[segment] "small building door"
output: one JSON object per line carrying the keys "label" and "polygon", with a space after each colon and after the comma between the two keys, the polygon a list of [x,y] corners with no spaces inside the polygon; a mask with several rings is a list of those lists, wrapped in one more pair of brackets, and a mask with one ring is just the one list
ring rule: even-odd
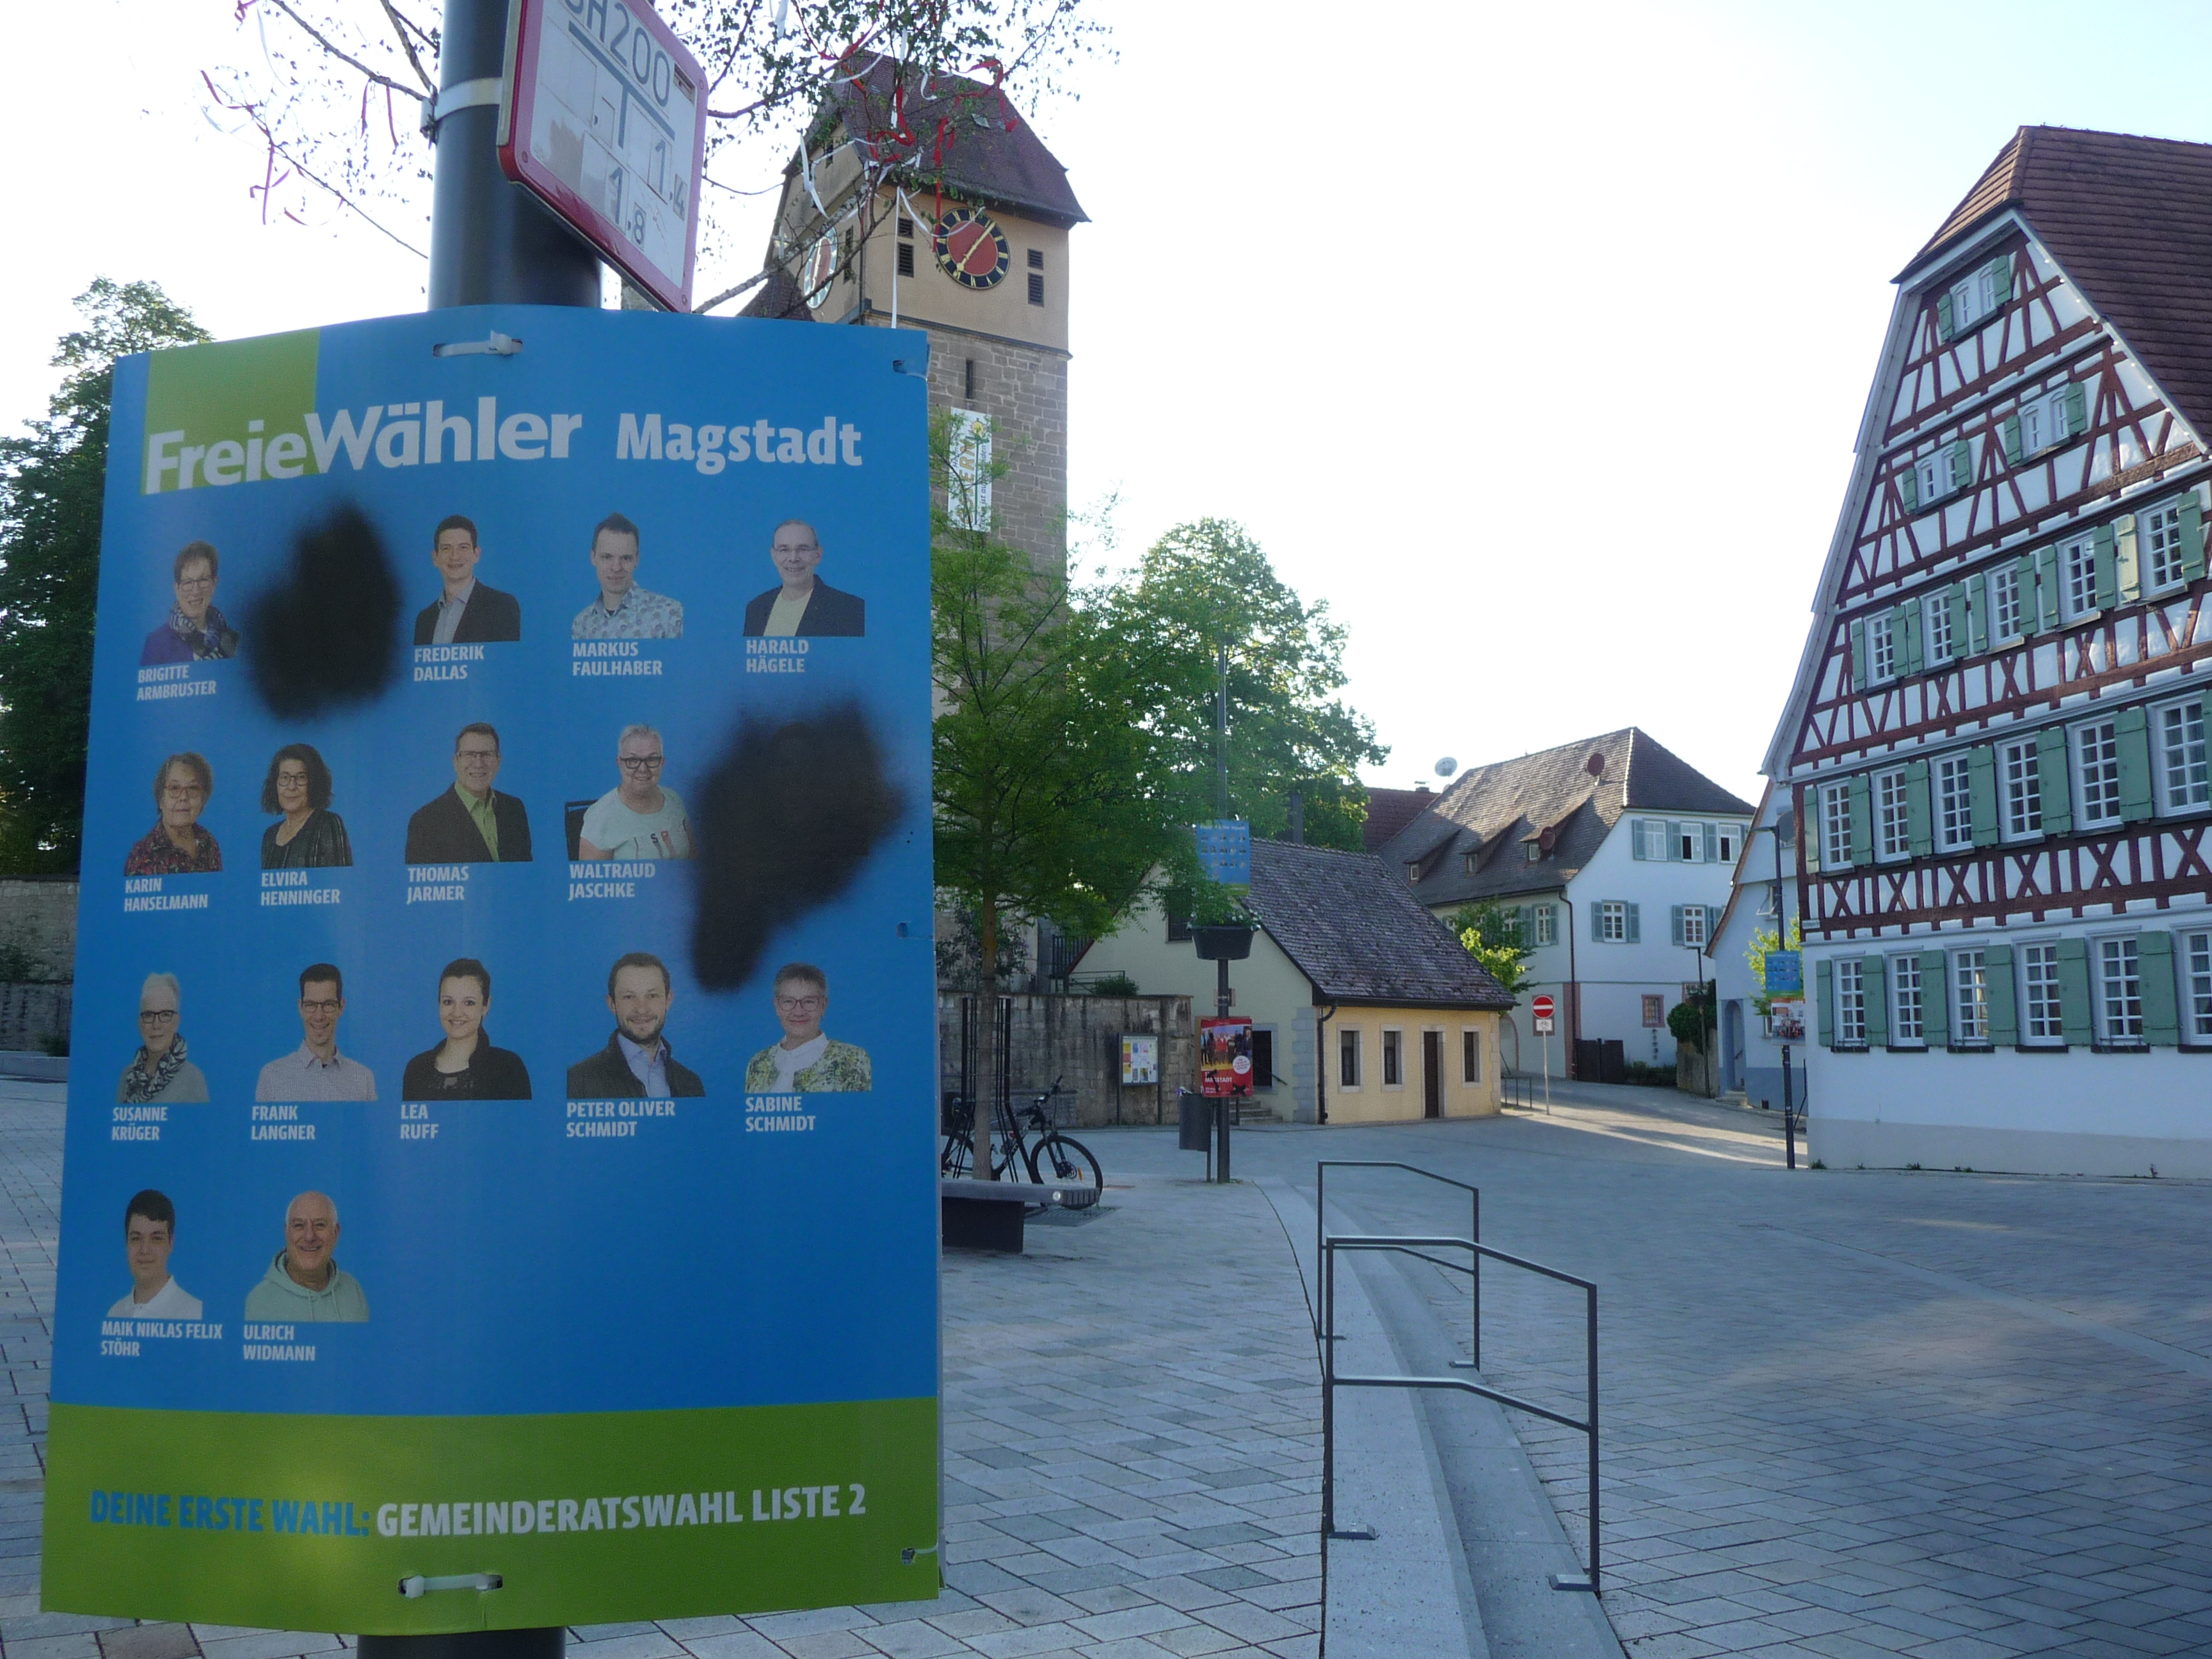
{"label": "small building door", "polygon": [[1441,1117],[1443,1061],[1443,1033],[1433,1030],[1423,1032],[1424,1088],[1424,1116],[1433,1120]]}

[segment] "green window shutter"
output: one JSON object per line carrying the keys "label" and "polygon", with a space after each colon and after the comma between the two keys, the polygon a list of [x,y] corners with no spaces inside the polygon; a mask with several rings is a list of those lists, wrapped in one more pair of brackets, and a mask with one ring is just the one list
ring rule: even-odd
{"label": "green window shutter", "polygon": [[2153,817],[2152,771],[2147,710],[2140,705],[2121,708],[2114,717],[2118,757],[2122,817],[2126,822],[2142,822]]}
{"label": "green window shutter", "polygon": [[2012,949],[2008,945],[1988,947],[1984,951],[1990,1035],[1994,1045],[2014,1045],[2019,1040]]}
{"label": "green window shutter", "polygon": [[1855,866],[1871,862],[1870,805],[1869,783],[1867,775],[1861,774],[1847,779],[1845,784],[1849,833],[1849,863]]}
{"label": "green window shutter", "polygon": [[2060,995],[2062,1033],[2069,1045],[2088,1045],[2093,1040],[2087,943],[2080,939],[2061,939],[2057,945],[2057,964]]}
{"label": "green window shutter", "polygon": [[2060,613],[2057,550],[2051,546],[2038,550],[2033,556],[2036,589],[2033,604],[2027,607],[2032,629],[2038,631],[2049,629],[2058,626]]}
{"label": "green window shutter", "polygon": [[1525,950],[1532,945],[1534,936],[1534,906],[1521,906],[1517,911],[1516,921],[1518,933],[1516,943]]}
{"label": "green window shutter", "polygon": [[2008,465],[2018,465],[2023,459],[2021,435],[2021,422],[2017,416],[2008,417],[2001,422],[2000,430],[2003,453]]}
{"label": "green window shutter", "polygon": [[2182,567],[2185,579],[2192,581],[2201,579],[2206,573],[2206,564],[2202,510],[2193,489],[2182,498],[2179,507]]}
{"label": "green window shutter", "polygon": [[1966,614],[1966,637],[1964,654],[1981,654],[1989,647],[1988,611],[1989,596],[1989,577],[1987,573],[1979,573],[1967,579],[1959,588]]}
{"label": "green window shutter", "polygon": [[2086,388],[2080,383],[2072,383],[2064,388],[2062,398],[2066,429],[2066,436],[2070,439],[2081,435],[2087,428]]}
{"label": "green window shutter", "polygon": [[1917,513],[1920,506],[1917,466],[1908,461],[1898,480],[1899,491],[1904,508],[1908,514]]}
{"label": "green window shutter", "polygon": [[2118,602],[2116,539],[2111,525],[2096,526],[2093,533],[2093,557],[2095,585],[2094,603],[2099,609],[2109,609]]}
{"label": "green window shutter", "polygon": [[1667,821],[1666,825],[1666,837],[1667,841],[1666,859],[1669,861],[1680,861],[1681,855],[1680,846],[1684,827],[1680,821]]}
{"label": "green window shutter", "polygon": [[2037,733],[2039,792],[2043,834],[2049,836],[2070,834],[2072,828],[2068,738],[2063,728],[2050,727]]}
{"label": "green window shutter", "polygon": [[2137,520],[2130,514],[2116,522],[2113,532],[2117,580],[2117,602],[2131,602],[2140,598],[2142,592],[2142,571],[2138,549]]}
{"label": "green window shutter", "polygon": [[1632,901],[1626,904],[1626,942],[1631,944],[1640,943],[1640,904]]}
{"label": "green window shutter", "polygon": [[1939,949],[1920,952],[1924,1042],[1932,1048],[1948,1045],[1949,982],[1948,953]]}
{"label": "green window shutter", "polygon": [[1972,749],[1968,752],[1971,838],[1975,848],[1995,846],[1999,839],[1994,747],[1984,744]]}
{"label": "green window shutter", "polygon": [[1670,907],[1671,943],[1676,946],[1682,946],[1686,944],[1685,931],[1685,906],[1677,904]]}
{"label": "green window shutter", "polygon": [[1603,909],[1602,902],[1592,902],[1589,908],[1590,935],[1593,943],[1604,943],[1602,923]]}
{"label": "green window shutter", "polygon": [[1834,1048],[1837,1022],[1833,982],[1833,968],[1830,961],[1821,960],[1815,964],[1816,988],[1819,1002],[1817,1012],[1820,1026],[1820,1041],[1824,1047]]}
{"label": "green window shutter", "polygon": [[1849,624],[1849,637],[1851,664],[1851,685],[1854,691],[1863,691],[1867,684],[1867,660],[1866,625],[1863,620],[1855,620]]}
{"label": "green window shutter", "polygon": [[1909,763],[1906,768],[1906,799],[1909,852],[1912,857],[1925,857],[1932,852],[1932,827],[1930,808],[1929,765],[1923,759]]}
{"label": "green window shutter", "polygon": [[2180,1035],[2172,935],[2148,932],[2138,937],[2139,966],[2146,1042],[2153,1046],[2171,1047],[2178,1045]]}
{"label": "green window shutter", "polygon": [[1973,469],[1972,447],[1970,443],[1962,440],[1949,447],[1948,452],[1948,476],[1949,489],[1954,492],[1966,489],[1973,482]]}
{"label": "green window shutter", "polygon": [[1997,255],[1991,260],[1988,268],[1991,276],[1995,303],[2001,307],[2009,303],[2014,296],[2013,276],[2013,259],[2010,253]]}
{"label": "green window shutter", "polygon": [[1709,823],[1703,825],[1704,855],[1706,862],[1719,862],[1719,825]]}
{"label": "green window shutter", "polygon": [[1631,819],[1630,825],[1632,859],[1639,861],[1644,860],[1643,819]]}
{"label": "green window shutter", "polygon": [[1951,294],[1948,290],[1937,297],[1936,311],[1937,333],[1940,341],[1948,342],[1954,337],[1954,304]]}
{"label": "green window shutter", "polygon": [[1863,961],[1863,981],[1865,999],[1867,1039],[1869,1047],[1887,1047],[1888,1037],[1886,963],[1881,957],[1869,957]]}

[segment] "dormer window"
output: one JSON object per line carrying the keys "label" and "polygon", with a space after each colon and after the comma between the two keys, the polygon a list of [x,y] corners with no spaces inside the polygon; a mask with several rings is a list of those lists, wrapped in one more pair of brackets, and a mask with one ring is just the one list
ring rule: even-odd
{"label": "dormer window", "polygon": [[2067,384],[2021,404],[2014,415],[2001,422],[2002,441],[2008,462],[2015,465],[2082,434],[2087,428],[2086,389],[2080,384]]}
{"label": "dormer window", "polygon": [[1525,853],[1526,861],[1532,864],[1540,861],[1542,856],[1542,849],[1540,842],[1532,840],[1525,843]]}
{"label": "dormer window", "polygon": [[1418,884],[1421,877],[1421,860],[1407,860],[1407,877],[1409,884]]}
{"label": "dormer window", "polygon": [[1472,850],[1462,854],[1463,873],[1471,876],[1478,873],[1479,853]]}
{"label": "dormer window", "polygon": [[1946,343],[1977,328],[2001,312],[2012,297],[2012,258],[2004,253],[1958,278],[1936,298],[1936,315],[1938,337]]}

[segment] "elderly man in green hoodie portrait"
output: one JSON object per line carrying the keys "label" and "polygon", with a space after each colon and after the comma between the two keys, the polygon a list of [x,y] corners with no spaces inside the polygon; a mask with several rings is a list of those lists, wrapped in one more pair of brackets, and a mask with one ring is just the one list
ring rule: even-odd
{"label": "elderly man in green hoodie portrait", "polygon": [[276,1255],[264,1279],[246,1297],[244,1316],[249,1322],[358,1322],[369,1319],[365,1295],[358,1281],[338,1267],[332,1253],[340,1231],[337,1206],[328,1195],[310,1190],[296,1196],[287,1209],[285,1248]]}

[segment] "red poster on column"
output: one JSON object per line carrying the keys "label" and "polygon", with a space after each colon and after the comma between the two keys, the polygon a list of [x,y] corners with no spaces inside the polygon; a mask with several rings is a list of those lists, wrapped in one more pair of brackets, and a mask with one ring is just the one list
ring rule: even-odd
{"label": "red poster on column", "polygon": [[1203,1018],[1200,1024],[1200,1081],[1201,1096],[1211,1097],[1251,1094],[1253,1089],[1252,1023],[1249,1018]]}

